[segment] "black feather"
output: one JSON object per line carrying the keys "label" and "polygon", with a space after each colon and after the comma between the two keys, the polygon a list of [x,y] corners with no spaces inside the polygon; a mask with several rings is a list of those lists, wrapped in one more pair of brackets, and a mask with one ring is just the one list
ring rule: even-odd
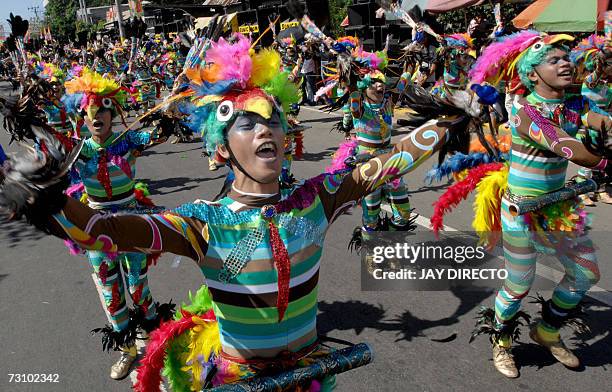
{"label": "black feather", "polygon": [[469,340],[471,344],[475,338],[480,335],[489,335],[489,339],[491,343],[495,343],[499,341],[502,336],[509,336],[514,341],[518,341],[520,338],[520,327],[524,326],[529,324],[531,318],[525,311],[519,311],[513,318],[509,320],[501,327],[498,326],[495,317],[495,311],[493,308],[489,308],[482,306],[476,317],[477,321]]}
{"label": "black feather", "polygon": [[10,17],[7,20],[11,27],[12,34],[16,37],[24,37],[29,29],[29,22],[18,15],[14,17],[13,13],[10,13]]}
{"label": "black feather", "polygon": [[156,316],[152,319],[146,319],[143,309],[136,307],[133,311],[136,316],[134,317],[137,321],[140,328],[146,332],[150,332],[157,328],[161,323],[169,320],[173,317],[175,310],[176,305],[172,303],[172,299],[170,302],[162,304],[158,302],[156,304]]}

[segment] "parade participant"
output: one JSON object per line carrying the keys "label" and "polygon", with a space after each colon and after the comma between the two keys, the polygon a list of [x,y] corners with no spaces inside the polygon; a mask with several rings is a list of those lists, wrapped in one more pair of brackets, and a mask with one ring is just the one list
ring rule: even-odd
{"label": "parade participant", "polygon": [[[158,386],[166,348],[177,348],[168,351],[171,381],[197,390],[211,379],[214,386],[306,363],[326,352],[318,342],[316,326],[318,273],[323,241],[329,225],[358,200],[388,182],[413,170],[453,137],[442,123],[432,122],[406,136],[388,153],[375,157],[357,169],[341,173],[320,175],[281,193],[278,180],[282,168],[283,142],[288,127],[285,113],[298,98],[296,87],[287,80],[288,75],[269,65],[279,62],[276,52],[269,50],[253,51],[247,38],[238,35],[233,45],[221,40],[206,51],[206,65],[186,71],[192,86],[181,95],[191,97],[196,106],[191,118],[206,139],[207,148],[218,150],[232,165],[236,176],[229,195],[218,202],[195,201],[161,214],[139,215],[107,215],[62,195],[62,175],[76,154],[62,157],[63,146],[37,127],[32,127],[48,151],[40,160],[34,155],[14,157],[2,175],[4,179],[0,189],[0,205],[16,216],[25,215],[34,224],[58,236],[71,239],[84,248],[108,252],[172,252],[196,260],[206,278],[210,293],[210,302],[203,298],[196,314],[184,309],[180,319],[164,324],[152,336],[138,376],[137,391],[154,391]],[[334,380],[326,379],[312,383],[313,390],[329,390]],[[17,111],[21,126],[26,127],[24,116]]]}
{"label": "parade participant", "polygon": [[[359,46],[352,50],[353,63],[362,65],[357,73],[362,75],[361,79],[356,82],[356,90],[351,92],[352,86],[348,86],[349,90],[345,95],[349,96],[344,112],[342,123],[342,128],[346,134],[348,129],[353,129],[356,135],[355,140],[347,142],[341,146],[340,150],[351,149],[348,155],[361,154],[379,155],[390,146],[393,117],[394,103],[390,93],[386,91],[386,78],[382,71],[386,68],[388,60],[385,52],[369,53]],[[361,230],[356,232],[363,236],[378,230],[406,230],[411,227],[410,220],[411,209],[406,185],[401,177],[391,182],[386,184],[362,199],[362,225]],[[390,220],[381,218],[381,206],[384,198],[391,206],[392,216]],[[405,73],[400,79],[396,91],[403,92],[409,82],[409,76]],[[344,162],[346,153],[340,152],[331,167],[340,169]]]}
{"label": "parade participant", "polygon": [[498,163],[491,167],[477,168],[466,182],[456,184],[465,187],[470,180],[472,189],[492,176],[496,186],[488,184],[491,201],[475,203],[475,209],[486,210],[482,215],[488,231],[502,230],[505,264],[508,277],[495,298],[495,309],[483,309],[475,334],[489,333],[493,344],[493,363],[496,369],[506,377],[518,377],[519,373],[510,349],[524,313],[519,311],[522,299],[528,294],[535,277],[537,250],[555,254],[565,268],[565,274],[548,301],[542,300],[542,319],[530,330],[530,338],[550,351],[556,359],[569,368],[578,368],[581,362],[565,345],[559,335],[559,329],[575,315],[575,310],[590,287],[599,280],[599,272],[592,242],[585,234],[586,218],[582,204],[573,200],[556,203],[542,210],[515,217],[510,211],[509,204],[556,191],[564,187],[568,161],[596,170],[610,172],[611,168],[606,158],[594,153],[577,138],[579,128],[586,127],[591,134],[610,128],[612,122],[609,116],[583,96],[566,96],[566,89],[571,85],[573,73],[568,50],[563,44],[574,39],[565,34],[548,36],[535,31],[524,31],[506,37],[486,48],[476,64],[472,74],[476,82],[498,83],[502,80],[511,80],[518,76],[521,82],[530,92],[528,97],[515,97],[510,119],[512,138],[509,168]]}
{"label": "parade participant", "polygon": [[[120,134],[112,130],[112,120],[121,113],[128,94],[115,82],[85,68],[80,75],[66,82],[67,95],[64,101],[68,103],[70,111],[81,113],[87,127],[91,132],[91,137],[85,139],[76,167],[84,188],[82,200],[92,209],[111,213],[130,211],[140,208],[151,208],[153,204],[140,189],[135,188],[135,160],[134,151],[150,144],[154,137],[151,133],[130,131]],[[96,330],[103,333],[104,349],[121,350],[121,357],[111,368],[110,378],[121,379],[126,376],[137,355],[135,344],[136,332],[138,327],[146,333],[156,326],[162,316],[156,310],[167,311],[154,302],[148,284],[147,270],[153,259],[144,253],[132,252],[122,253],[87,250],[87,257],[96,275],[97,283],[103,293],[105,310],[111,325]],[[125,281],[130,296],[136,309],[131,311],[126,304],[126,292]]]}
{"label": "parade participant", "polygon": [[452,34],[444,38],[445,44],[440,51],[440,56],[444,62],[444,69],[442,78],[436,83],[431,92],[443,98],[447,98],[452,95],[457,91],[466,89],[468,84],[468,71],[473,63],[475,54],[472,38],[466,34]]}
{"label": "parade participant", "polygon": [[41,62],[36,65],[35,70],[38,77],[48,82],[51,87],[51,95],[45,97],[45,103],[42,108],[47,119],[47,123],[56,130],[70,136],[72,135],[72,128],[67,115],[65,106],[61,101],[64,91],[64,87],[65,73],[52,63],[45,63]]}
{"label": "parade participant", "polygon": [[[603,111],[608,111],[612,98],[612,89],[608,81],[612,71],[606,64],[607,57],[605,37],[594,35],[593,35],[581,41],[571,52],[570,56],[572,61],[578,69],[579,79],[583,79],[581,90],[581,94],[593,102]],[[608,193],[604,186],[595,193],[595,199],[607,204],[612,204],[612,198]],[[592,170],[583,167],[578,170],[578,179],[592,178]],[[585,205],[590,206],[595,205],[587,193],[580,196]]]}

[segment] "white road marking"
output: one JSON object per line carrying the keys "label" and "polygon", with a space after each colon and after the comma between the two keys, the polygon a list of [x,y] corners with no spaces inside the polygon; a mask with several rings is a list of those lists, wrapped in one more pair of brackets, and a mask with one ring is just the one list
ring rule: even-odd
{"label": "white road marking", "polygon": [[[563,278],[564,273],[543,264],[537,262],[536,274],[543,278],[547,279],[553,282],[558,282]],[[601,287],[594,285],[587,294],[590,297],[604,303],[609,306],[612,306],[612,292],[606,290]],[[430,229],[431,223],[429,218],[419,215],[414,222],[427,229]],[[491,253],[496,257],[504,261],[504,259],[502,252],[498,247]],[[449,232],[457,232],[460,230],[448,226],[444,226],[443,230]],[[380,208],[390,213],[392,212],[388,205],[384,205]]]}

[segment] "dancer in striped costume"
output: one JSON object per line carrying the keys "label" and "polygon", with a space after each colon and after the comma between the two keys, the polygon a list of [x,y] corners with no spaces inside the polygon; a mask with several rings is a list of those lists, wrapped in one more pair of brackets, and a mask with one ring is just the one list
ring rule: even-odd
{"label": "dancer in striped costume", "polygon": [[[36,224],[61,237],[70,238],[86,249],[109,252],[169,252],[193,258],[201,268],[210,291],[201,288],[192,305],[183,307],[178,318],[162,325],[153,333],[139,372],[137,391],[157,391],[166,352],[165,372],[175,390],[199,390],[202,386],[217,385],[307,363],[326,351],[318,342],[316,327],[318,280],[323,241],[330,224],[361,198],[387,183],[413,170],[438,150],[450,138],[448,129],[434,121],[404,137],[390,152],[373,158],[357,169],[320,175],[281,193],[278,180],[282,165],[284,136],[288,128],[285,112],[298,97],[296,87],[287,80],[287,74],[272,68],[278,54],[272,50],[252,51],[248,38],[237,36],[233,45],[221,40],[206,51],[206,64],[186,71],[191,87],[185,93],[195,106],[191,115],[192,127],[204,133],[207,147],[220,152],[232,165],[236,176],[229,195],[218,202],[196,201],[162,214],[142,215],[105,215],[54,191],[59,185],[44,186],[38,194],[52,210],[41,210],[35,196],[28,205],[10,202],[17,200],[12,191],[16,187],[35,189],[27,173],[21,173],[21,180],[13,180],[17,173],[7,172],[0,193],[2,205],[23,206],[14,213],[25,213]],[[330,390],[334,384],[332,377],[312,383],[313,390]],[[63,149],[48,141],[50,151]]]}
{"label": "dancer in striped costume", "polygon": [[445,46],[443,47],[441,55],[444,59],[444,67],[443,76],[432,89],[432,93],[442,98],[449,98],[456,91],[461,90],[465,90],[468,84],[468,74],[467,72],[473,63],[475,54],[472,38],[467,34],[453,34],[444,38]]}
{"label": "dancer in striped costume", "polygon": [[[579,43],[571,52],[571,58],[578,70],[579,80],[583,80],[581,90],[581,94],[597,105],[597,107],[604,111],[608,110],[612,101],[612,89],[608,81],[612,71],[606,62],[607,53],[606,48],[605,37],[593,34]],[[601,201],[607,204],[612,204],[612,198],[603,186],[595,194],[595,200]],[[591,178],[593,174],[591,169],[581,167],[578,172],[578,179]],[[585,205],[590,206],[595,205],[588,194],[582,194],[581,198]]]}
{"label": "dancer in striped costume", "polygon": [[[152,203],[139,189],[135,189],[135,150],[143,148],[152,142],[152,133],[130,131],[124,134],[114,133],[111,128],[113,119],[120,111],[128,95],[115,82],[85,68],[81,75],[66,83],[67,95],[65,102],[72,103],[71,112],[84,114],[84,122],[93,135],[84,141],[76,167],[83,184],[83,201],[96,210],[113,213],[151,207]],[[132,363],[136,359],[135,334],[139,327],[147,332],[155,326],[158,314],[148,285],[147,270],[152,258],[141,252],[119,253],[87,250],[87,257],[96,275],[97,283],[102,291],[106,313],[111,325],[98,330],[104,333],[104,339],[109,341],[105,348],[112,348],[123,351],[120,359],[111,368],[111,379],[121,379],[126,376]],[[132,312],[126,305],[125,283],[136,310]]]}
{"label": "dancer in striped costume", "polygon": [[512,142],[506,192],[501,202],[501,228],[503,232],[505,263],[508,277],[495,298],[495,310],[485,311],[480,322],[489,324],[486,330],[492,333],[494,366],[506,377],[518,377],[518,371],[510,351],[512,341],[516,336],[514,332],[519,322],[521,301],[527,296],[535,277],[537,250],[555,254],[565,269],[565,274],[548,301],[542,300],[542,319],[532,328],[530,335],[533,340],[550,351],[554,357],[569,368],[579,367],[579,359],[563,344],[558,331],[575,314],[575,310],[590,287],[598,281],[599,275],[593,244],[585,233],[587,221],[579,201],[562,202],[523,216],[513,216],[509,209],[509,203],[557,191],[565,185],[566,173],[569,161],[594,170],[610,172],[610,165],[602,153],[595,153],[591,144],[581,142],[578,132],[582,126],[591,134],[595,135],[612,125],[611,117],[586,98],[566,95],[565,90],[572,83],[573,69],[565,43],[574,39],[567,35],[546,36],[535,31],[525,31],[507,37],[485,49],[472,73],[477,82],[511,80],[518,76],[521,82],[531,93],[526,97],[515,97],[510,118]]}
{"label": "dancer in striped costume", "polygon": [[[353,129],[356,134],[356,144],[353,154],[368,154],[374,156],[383,153],[390,145],[393,119],[394,103],[390,93],[386,91],[386,78],[383,72],[388,61],[385,52],[370,53],[363,50],[360,46],[352,47],[352,42],[348,42],[345,46],[346,50],[352,51],[353,63],[360,64],[363,77],[357,83],[355,91],[350,92],[349,100],[344,111],[342,126],[344,130]],[[374,231],[389,227],[394,230],[406,230],[410,225],[410,217],[411,211],[407,187],[401,177],[379,188],[362,199],[362,222],[361,235],[365,236]],[[386,199],[391,207],[392,215],[390,220],[381,218],[381,204]],[[402,74],[396,89],[401,94],[409,82],[409,74]]]}

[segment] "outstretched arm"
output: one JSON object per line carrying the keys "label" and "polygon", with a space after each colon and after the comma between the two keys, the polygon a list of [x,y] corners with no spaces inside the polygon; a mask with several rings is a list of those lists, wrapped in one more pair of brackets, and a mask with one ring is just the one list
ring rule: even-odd
{"label": "outstretched arm", "polygon": [[202,259],[208,246],[203,236],[207,231],[206,224],[196,219],[182,217],[170,212],[147,215],[130,214],[120,215],[98,213],[94,210],[71,198],[67,198],[67,201],[62,210],[50,217],[50,226],[51,233],[61,238],[69,238],[79,245],[82,249],[110,252],[135,252],[152,253],[169,252],[189,257],[197,261]]}
{"label": "outstretched arm", "polygon": [[325,208],[328,219],[332,220],[342,210],[386,183],[411,172],[442,147],[448,138],[449,129],[440,121],[432,120],[411,132],[398,143],[394,145],[391,151],[373,158],[344,175],[340,174],[328,176],[324,182],[320,195]]}

